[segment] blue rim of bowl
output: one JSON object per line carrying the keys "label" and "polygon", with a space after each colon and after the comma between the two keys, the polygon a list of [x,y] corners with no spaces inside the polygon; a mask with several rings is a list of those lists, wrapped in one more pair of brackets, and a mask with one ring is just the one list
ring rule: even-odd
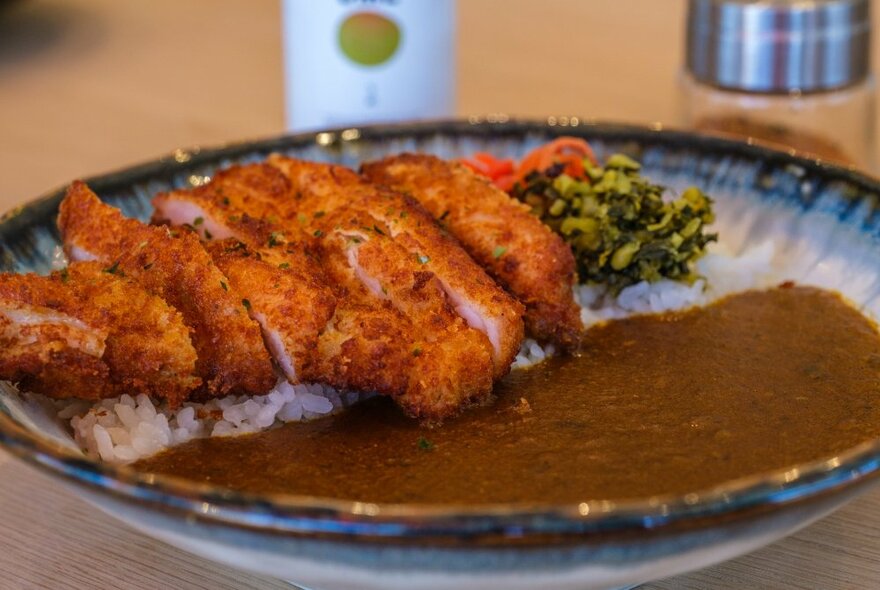
{"label": "blue rim of bowl", "polygon": [[[700,528],[716,520],[789,507],[864,484],[880,475],[880,440],[866,442],[832,457],[731,481],[720,486],[683,495],[669,495],[622,501],[585,498],[583,502],[564,504],[491,504],[469,505],[387,504],[286,494],[258,494],[238,492],[177,477],[137,472],[129,466],[117,466],[96,461],[25,429],[10,417],[9,410],[0,398],[0,445],[17,457],[51,475],[114,498],[209,523],[299,537],[369,541],[407,540],[429,543],[446,539],[498,543],[599,538],[611,534]],[[180,149],[151,162],[86,179],[97,192],[122,187],[141,179],[169,176],[187,168],[318,143],[329,149],[346,142],[427,136],[439,133],[481,137],[520,136],[531,133],[549,136],[567,135],[694,149],[704,152],[739,156],[775,168],[792,164],[827,182],[842,181],[851,185],[877,209],[880,182],[854,170],[800,154],[775,150],[756,140],[741,141],[719,136],[650,127],[602,123],[575,117],[551,117],[542,121],[512,119],[503,114],[459,120],[364,126],[235,143],[209,149]],[[65,189],[60,188],[0,216],[0,231],[12,235],[56,210]]]}

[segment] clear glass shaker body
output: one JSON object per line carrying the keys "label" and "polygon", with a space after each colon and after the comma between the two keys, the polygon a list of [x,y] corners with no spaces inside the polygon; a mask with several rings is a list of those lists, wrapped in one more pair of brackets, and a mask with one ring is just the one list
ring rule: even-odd
{"label": "clear glass shaker body", "polygon": [[787,94],[748,92],[717,87],[699,81],[686,71],[681,74],[681,120],[686,127],[699,131],[720,133],[755,138],[782,148],[790,148],[837,163],[855,166],[873,173],[876,169],[874,141],[875,111],[875,83],[870,75],[858,83],[839,89],[805,93],[792,92]]}

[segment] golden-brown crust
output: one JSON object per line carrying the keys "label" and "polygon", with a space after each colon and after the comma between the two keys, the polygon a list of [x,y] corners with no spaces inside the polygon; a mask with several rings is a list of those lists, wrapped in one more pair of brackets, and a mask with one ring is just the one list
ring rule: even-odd
{"label": "golden-brown crust", "polygon": [[572,288],[575,281],[575,262],[570,249],[562,239],[530,213],[526,207],[462,165],[423,154],[404,154],[362,165],[362,171],[370,180],[413,195],[435,218],[440,219],[474,259],[526,306],[525,320],[528,332],[540,340],[553,342],[566,347],[576,346],[583,330],[578,307],[573,298]]}
{"label": "golden-brown crust", "polygon": [[[334,312],[336,301],[328,286],[317,283],[311,269],[304,269],[291,263],[301,253],[296,243],[278,243],[266,250],[253,251],[235,237],[206,243],[206,248],[214,261],[235,289],[247,296],[253,311],[259,315],[261,324],[280,339],[285,351],[291,358],[292,371],[284,370],[288,377],[301,381],[304,375],[314,376],[315,355],[318,339]],[[279,362],[285,370],[285,360]]]}
{"label": "golden-brown crust", "polygon": [[433,273],[455,308],[470,325],[487,334],[493,347],[494,377],[499,378],[506,374],[521,344],[524,330],[522,317],[524,309],[521,304],[502,289],[462,248],[458,242],[438,225],[430,214],[412,197],[376,186],[347,168],[336,166],[324,166],[277,156],[270,156],[270,162],[308,188],[296,191],[297,211],[311,211],[322,207],[356,212],[373,219],[368,226],[378,223],[397,246],[410,254],[409,264]]}
{"label": "golden-brown crust", "polygon": [[[465,404],[483,399],[490,394],[495,368],[493,349],[485,334],[470,327],[456,312],[441,282],[431,268],[399,239],[406,224],[394,221],[411,217],[425,220],[424,232],[436,231],[436,225],[415,206],[392,194],[383,195],[347,168],[273,157],[268,161],[288,175],[295,195],[280,205],[282,216],[291,223],[303,221],[318,234],[325,258],[335,260],[337,279],[352,290],[364,290],[363,298],[387,302],[411,327],[411,336],[407,343],[412,365],[406,393],[394,397],[408,414],[428,420],[440,420],[456,412]],[[447,239],[442,246],[456,253],[459,246]],[[511,301],[510,315],[516,323],[516,304]],[[472,269],[480,276],[484,273],[473,264]],[[437,247],[438,259],[444,254]]]}
{"label": "golden-brown crust", "polygon": [[231,393],[262,394],[272,388],[276,378],[258,326],[247,314],[243,297],[233,289],[223,289],[225,278],[213,263],[195,235],[188,232],[172,235],[168,228],[154,227],[123,216],[120,211],[101,202],[84,183],[74,182],[61,205],[58,223],[68,255],[75,259],[86,253],[93,255],[115,272],[123,273],[179,310],[188,326],[193,330],[192,339],[198,355],[197,370],[205,388],[200,397],[225,395]]}
{"label": "golden-brown crust", "polygon": [[0,353],[0,377],[20,382],[23,388],[55,397],[72,397],[96,399],[128,393],[133,394],[144,393],[156,398],[167,400],[172,407],[178,405],[201,381],[195,374],[196,353],[190,341],[189,329],[184,325],[179,313],[163,301],[127,279],[103,272],[100,264],[91,262],[73,263],[66,269],[46,277],[34,275],[0,275],[0,323],[4,323],[2,349]]}

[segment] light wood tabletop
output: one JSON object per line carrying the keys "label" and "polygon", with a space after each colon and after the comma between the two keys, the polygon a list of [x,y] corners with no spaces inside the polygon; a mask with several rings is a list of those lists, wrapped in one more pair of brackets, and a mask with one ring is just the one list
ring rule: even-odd
{"label": "light wood tabletop", "polygon": [[[276,1],[82,0],[23,0],[0,4],[0,209],[6,210],[75,178],[100,173],[166,153],[177,147],[215,144],[284,132],[279,6]],[[681,59],[684,0],[504,0],[459,0],[458,114],[501,112],[525,116],[570,114],[615,121],[676,124],[677,80]],[[0,452],[0,589],[38,588],[201,589],[282,589],[290,586],[213,564],[136,533],[97,511],[54,482]],[[745,557],[701,571],[642,586],[649,589],[841,588],[880,588],[880,489],[794,536]]]}

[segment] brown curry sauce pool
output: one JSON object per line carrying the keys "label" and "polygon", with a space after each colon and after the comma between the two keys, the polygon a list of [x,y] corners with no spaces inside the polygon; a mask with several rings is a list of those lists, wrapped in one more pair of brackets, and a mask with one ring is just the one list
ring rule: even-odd
{"label": "brown curry sauce pool", "polygon": [[363,501],[404,503],[577,502],[587,499],[618,499],[697,491],[736,478],[827,457],[880,435],[880,338],[873,324],[831,292],[805,287],[789,287],[734,295],[705,308],[680,313],[624,319],[589,329],[581,356],[552,359],[531,369],[514,372],[497,385],[495,403],[469,410],[431,430],[403,416],[389,399],[373,398],[332,417],[287,425],[255,435],[195,440],[138,463],[138,470],[167,473],[251,492],[283,492]]}

